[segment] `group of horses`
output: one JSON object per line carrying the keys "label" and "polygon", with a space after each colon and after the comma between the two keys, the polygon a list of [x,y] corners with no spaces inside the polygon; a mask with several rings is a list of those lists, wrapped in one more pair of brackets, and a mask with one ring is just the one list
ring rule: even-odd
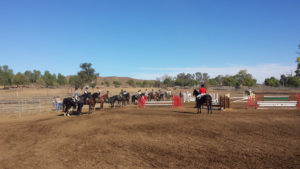
{"label": "group of horses", "polygon": [[112,106],[110,107],[115,107],[115,103],[116,103],[121,107],[125,106],[125,105],[129,104],[130,98],[130,94],[125,92],[120,95],[115,95],[111,97],[109,97],[109,93],[108,91],[106,92],[108,93],[101,95],[98,93],[92,93],[94,94],[89,93],[81,95],[78,99],[75,99],[71,97],[65,98],[63,100],[63,111],[65,116],[70,116],[72,113],[76,108],[77,106],[77,111],[78,115],[81,115],[82,113],[82,108],[84,105],[88,105],[89,107],[89,114],[93,113],[92,112],[95,108],[96,103],[100,103],[100,109],[104,109],[103,108],[104,103],[108,103]]}
{"label": "group of horses", "polygon": [[[145,96],[145,93],[138,94],[132,95],[130,98],[130,93],[124,92],[119,95],[115,95],[111,97],[109,97],[109,93],[107,90],[107,93],[102,95],[98,93],[92,93],[94,94],[89,93],[81,95],[78,99],[75,99],[71,97],[65,98],[63,100],[63,111],[65,116],[70,116],[72,113],[76,108],[77,106],[77,111],[78,115],[82,115],[82,108],[85,104],[89,106],[89,113],[90,115],[95,108],[96,103],[100,103],[100,109],[104,109],[103,108],[104,103],[109,103],[111,107],[111,108],[115,107],[116,102],[119,107],[127,106],[125,105],[130,104],[130,99],[132,104],[137,104],[137,101],[140,97]],[[201,109],[203,105],[206,105],[208,112],[208,114],[213,112],[212,111],[212,98],[209,94],[204,95],[200,98],[198,98],[199,93],[196,89],[195,91],[194,89],[193,94],[196,98],[196,103],[197,113],[201,113]],[[153,100],[158,101],[169,100],[173,96],[168,93],[153,92],[149,92],[148,95],[148,101],[152,101]]]}
{"label": "group of horses", "polygon": [[168,92],[163,93],[161,92],[149,92],[147,95],[144,93],[132,95],[131,100],[132,104],[137,104],[138,99],[143,96],[147,96],[147,100],[150,101],[160,101],[171,100],[172,96],[172,94]]}

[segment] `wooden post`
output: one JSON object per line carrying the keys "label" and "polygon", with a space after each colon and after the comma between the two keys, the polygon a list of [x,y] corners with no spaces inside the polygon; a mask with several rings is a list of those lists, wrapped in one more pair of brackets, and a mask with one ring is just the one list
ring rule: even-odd
{"label": "wooden post", "polygon": [[40,99],[39,100],[39,112],[41,112],[41,108]]}
{"label": "wooden post", "polygon": [[228,96],[228,107],[230,110],[230,98]]}

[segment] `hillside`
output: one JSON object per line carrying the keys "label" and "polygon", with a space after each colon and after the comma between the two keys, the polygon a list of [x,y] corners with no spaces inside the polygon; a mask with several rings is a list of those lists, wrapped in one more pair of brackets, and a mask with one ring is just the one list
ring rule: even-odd
{"label": "hillside", "polygon": [[154,82],[154,80],[146,80],[136,79],[128,77],[122,77],[112,76],[109,76],[105,77],[98,77],[97,80],[97,85],[100,85],[106,81],[107,81],[111,84],[114,82],[112,81],[117,81],[121,82],[122,86],[124,86],[129,85],[126,83],[130,80],[132,80],[136,83],[137,82],[141,82],[145,81],[150,82]]}

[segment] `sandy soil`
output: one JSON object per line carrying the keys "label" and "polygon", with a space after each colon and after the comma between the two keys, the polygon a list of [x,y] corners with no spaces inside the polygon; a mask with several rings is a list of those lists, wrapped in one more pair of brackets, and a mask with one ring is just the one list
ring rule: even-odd
{"label": "sandy soil", "polygon": [[212,115],[202,114],[193,114],[197,111],[193,107],[193,103],[185,104],[183,109],[173,109],[165,107],[155,108],[157,107],[139,109],[132,105],[126,107],[102,110],[97,110],[92,114],[85,114],[81,116],[75,116],[67,117],[61,116],[61,112],[51,112],[40,115],[30,115],[19,118],[0,118],[0,168],[7,169],[30,169],[35,168],[54,169],[73,168],[77,169],[88,168],[126,168],[130,169],[139,168],[300,168],[300,113],[295,110],[246,110],[244,104],[232,105],[234,109],[227,111],[214,111]]}

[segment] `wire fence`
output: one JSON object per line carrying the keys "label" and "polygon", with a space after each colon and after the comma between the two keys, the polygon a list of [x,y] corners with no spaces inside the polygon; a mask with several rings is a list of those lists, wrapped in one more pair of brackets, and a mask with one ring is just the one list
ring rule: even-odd
{"label": "wire fence", "polygon": [[53,97],[45,96],[40,96],[38,97],[0,97],[0,115],[13,115],[21,117],[22,115],[26,114],[39,113],[55,111],[55,104],[53,101]]}

